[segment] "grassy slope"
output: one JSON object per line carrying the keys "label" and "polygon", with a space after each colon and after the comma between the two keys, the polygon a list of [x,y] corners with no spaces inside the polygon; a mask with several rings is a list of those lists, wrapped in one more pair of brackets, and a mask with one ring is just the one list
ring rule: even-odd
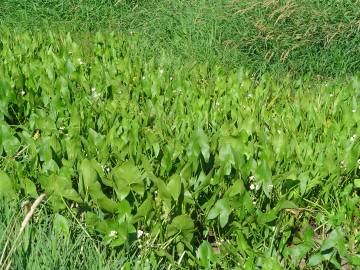
{"label": "grassy slope", "polygon": [[[290,71],[297,76],[310,72],[314,75],[318,74],[328,78],[359,71],[359,14],[359,1],[292,1],[287,1],[287,6],[279,5],[277,1],[195,1],[125,1],[79,1],[3,0],[0,5],[0,22],[2,26],[36,31],[38,29],[58,29],[74,32],[83,31],[110,30],[133,31],[144,39],[142,45],[149,56],[155,54],[162,48],[172,55],[203,62],[219,63],[227,67],[235,67],[245,64],[255,72],[272,71],[274,75]],[[40,265],[45,269],[51,268],[55,265],[63,265],[63,269],[92,269],[103,268],[114,269],[121,258],[114,258],[101,265],[101,259],[93,248],[94,242],[89,240],[73,219],[71,243],[59,246],[58,234],[52,232],[53,216],[40,221],[41,226],[29,228],[33,240],[30,248],[19,248],[13,261],[15,268],[22,269],[26,263],[30,269]],[[20,205],[5,206],[1,204],[0,232],[6,232],[2,229],[8,226],[14,220],[8,216],[20,215]],[[326,206],[335,208],[332,213],[325,212],[322,222],[337,222],[335,213],[339,210],[336,200],[344,200],[334,192],[333,203]],[[0,238],[0,251],[9,234],[1,233]],[[68,251],[77,250],[85,246],[84,255]],[[14,219],[19,223],[21,218]]]}
{"label": "grassy slope", "polygon": [[351,1],[311,1],[305,0],[277,1],[273,0],[227,1],[175,1],[169,0],[149,1],[107,1],[103,0],[81,1],[70,0],[54,1],[32,0],[3,0],[0,6],[0,24],[13,28],[38,29],[62,29],[75,32],[82,31],[109,30],[129,32],[133,31],[139,34],[143,40],[142,46],[146,48],[147,53],[156,54],[162,48],[174,55],[202,62],[220,63],[228,67],[246,66],[256,73],[267,71],[271,71],[275,74],[291,73],[297,75],[310,74],[331,77],[357,72],[360,67],[359,52],[360,36],[359,32],[360,20],[359,0]]}

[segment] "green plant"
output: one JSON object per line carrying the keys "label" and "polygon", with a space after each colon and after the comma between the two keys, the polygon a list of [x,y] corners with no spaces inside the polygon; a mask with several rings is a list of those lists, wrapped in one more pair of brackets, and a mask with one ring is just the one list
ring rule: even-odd
{"label": "green plant", "polygon": [[360,95],[359,76],[346,83],[334,82],[317,86],[316,90],[300,81],[294,82],[287,78],[280,82],[266,75],[255,81],[243,70],[226,72],[218,66],[177,64],[165,54],[155,60],[143,58],[136,39],[114,34],[108,35],[97,33],[86,53],[69,35],[41,34],[32,35],[3,32],[0,47],[0,124],[0,195],[15,200],[20,195],[35,198],[41,192],[48,194],[47,205],[55,214],[57,227],[68,237],[67,219],[71,219],[109,250],[117,251],[123,267],[184,268],[210,267],[272,269],[295,268],[301,265],[340,269],[342,264],[359,267],[359,203],[358,188],[360,153],[358,104]]}

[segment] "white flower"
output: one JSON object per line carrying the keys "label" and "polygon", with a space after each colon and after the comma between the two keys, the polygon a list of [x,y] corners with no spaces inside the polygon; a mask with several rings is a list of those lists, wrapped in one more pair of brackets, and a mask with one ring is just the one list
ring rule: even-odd
{"label": "white flower", "polygon": [[249,177],[250,182],[251,181],[254,181],[255,180],[255,176],[253,175]]}
{"label": "white flower", "polygon": [[142,76],[142,80],[145,80],[147,78],[144,76]]}
{"label": "white flower", "polygon": [[61,131],[62,131],[66,128],[64,126],[60,126],[59,129]]}
{"label": "white flower", "polygon": [[159,70],[160,74],[163,74],[165,72],[163,71],[165,70],[161,69]]}
{"label": "white flower", "polygon": [[96,88],[94,87],[92,87],[91,90],[93,93],[96,92]]}
{"label": "white flower", "polygon": [[105,165],[101,165],[103,171],[109,173],[110,172],[110,168],[109,167]]}
{"label": "white flower", "polygon": [[142,230],[137,230],[137,237],[138,239],[142,237],[144,233]]}
{"label": "white flower", "polygon": [[78,64],[83,65],[84,63],[81,58],[79,58],[77,59],[78,63]]}
{"label": "white flower", "polygon": [[330,96],[331,97],[333,97],[335,95],[331,93]]}
{"label": "white flower", "polygon": [[357,162],[360,166],[360,159],[358,159]]}
{"label": "white flower", "polygon": [[345,161],[343,160],[341,161],[340,162],[340,168],[345,168]]}
{"label": "white flower", "polygon": [[353,134],[351,138],[350,139],[351,142],[354,142],[356,140],[357,136],[356,134]]}
{"label": "white flower", "polygon": [[113,230],[111,232],[110,230],[109,237],[114,238],[118,237],[117,236],[117,231]]}
{"label": "white flower", "polygon": [[23,90],[21,92],[22,97],[23,96],[27,93]]}
{"label": "white flower", "polygon": [[173,77],[170,77],[170,81],[174,80],[173,79]]}
{"label": "white flower", "polygon": [[255,185],[253,184],[250,185],[250,190],[254,190],[255,189]]}
{"label": "white flower", "polygon": [[130,31],[130,35],[134,35],[134,32],[132,31]]}
{"label": "white flower", "polygon": [[94,90],[92,93],[92,98],[94,99],[98,99],[100,96],[101,95]]}
{"label": "white flower", "polygon": [[251,99],[253,97],[252,94],[248,94],[247,97],[247,98]]}
{"label": "white flower", "polygon": [[356,109],[353,109],[352,112],[355,113],[356,113]]}

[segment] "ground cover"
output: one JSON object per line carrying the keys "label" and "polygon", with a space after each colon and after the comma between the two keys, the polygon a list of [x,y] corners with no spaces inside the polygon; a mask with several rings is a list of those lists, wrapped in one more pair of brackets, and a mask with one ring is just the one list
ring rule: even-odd
{"label": "ground cover", "polygon": [[[0,193],[3,198],[1,220],[1,267],[10,265],[16,269],[39,267],[47,269],[59,264],[65,269],[90,265],[95,269],[122,267],[126,269],[136,268],[175,269],[180,268],[297,269],[329,269],[359,266],[359,199],[360,143],[359,115],[360,79],[355,76],[347,81],[332,81],[314,86],[288,77],[279,82],[270,75],[254,77],[244,69],[231,70],[215,65],[179,61],[164,53],[155,58],[142,57],[137,36],[129,34],[95,34],[86,47],[68,35],[15,33],[3,31],[0,43],[0,154]],[[45,192],[46,198],[21,236],[16,241],[22,217],[18,197],[32,201]]]}

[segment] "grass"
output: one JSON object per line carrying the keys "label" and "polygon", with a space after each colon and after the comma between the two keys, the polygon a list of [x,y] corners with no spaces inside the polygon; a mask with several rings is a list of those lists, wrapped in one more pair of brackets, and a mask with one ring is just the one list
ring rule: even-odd
{"label": "grass", "polygon": [[[14,251],[7,260],[5,265],[1,265],[4,270],[6,265],[10,265],[10,269],[118,269],[124,263],[120,257],[116,258],[105,250],[101,246],[97,247],[96,241],[88,237],[80,227],[75,220],[65,223],[61,223],[60,215],[54,215],[49,213],[46,208],[42,205],[38,210],[30,223],[26,228],[24,233],[17,242],[15,240],[18,235],[20,225],[25,215],[21,207],[21,203],[17,201],[6,201],[2,200],[0,204],[0,247],[1,253],[7,254],[13,247]],[[8,241],[7,250],[3,249]]]}
{"label": "grass", "polygon": [[44,29],[63,30],[73,32],[113,31],[138,34],[142,40],[141,46],[149,54],[153,56],[163,49],[174,56],[203,63],[220,64],[231,69],[244,66],[256,74],[271,72],[275,75],[288,73],[298,77],[305,75],[322,79],[333,78],[358,72],[360,65],[359,54],[360,32],[360,20],[359,1],[310,1],[306,0],[294,1],[257,0],[243,1],[175,1],[167,0],[131,1],[127,0],[113,1],[100,0],[84,1],[64,0],[60,1],[24,0],[3,0],[0,6],[0,21],[3,26],[29,30]]}

